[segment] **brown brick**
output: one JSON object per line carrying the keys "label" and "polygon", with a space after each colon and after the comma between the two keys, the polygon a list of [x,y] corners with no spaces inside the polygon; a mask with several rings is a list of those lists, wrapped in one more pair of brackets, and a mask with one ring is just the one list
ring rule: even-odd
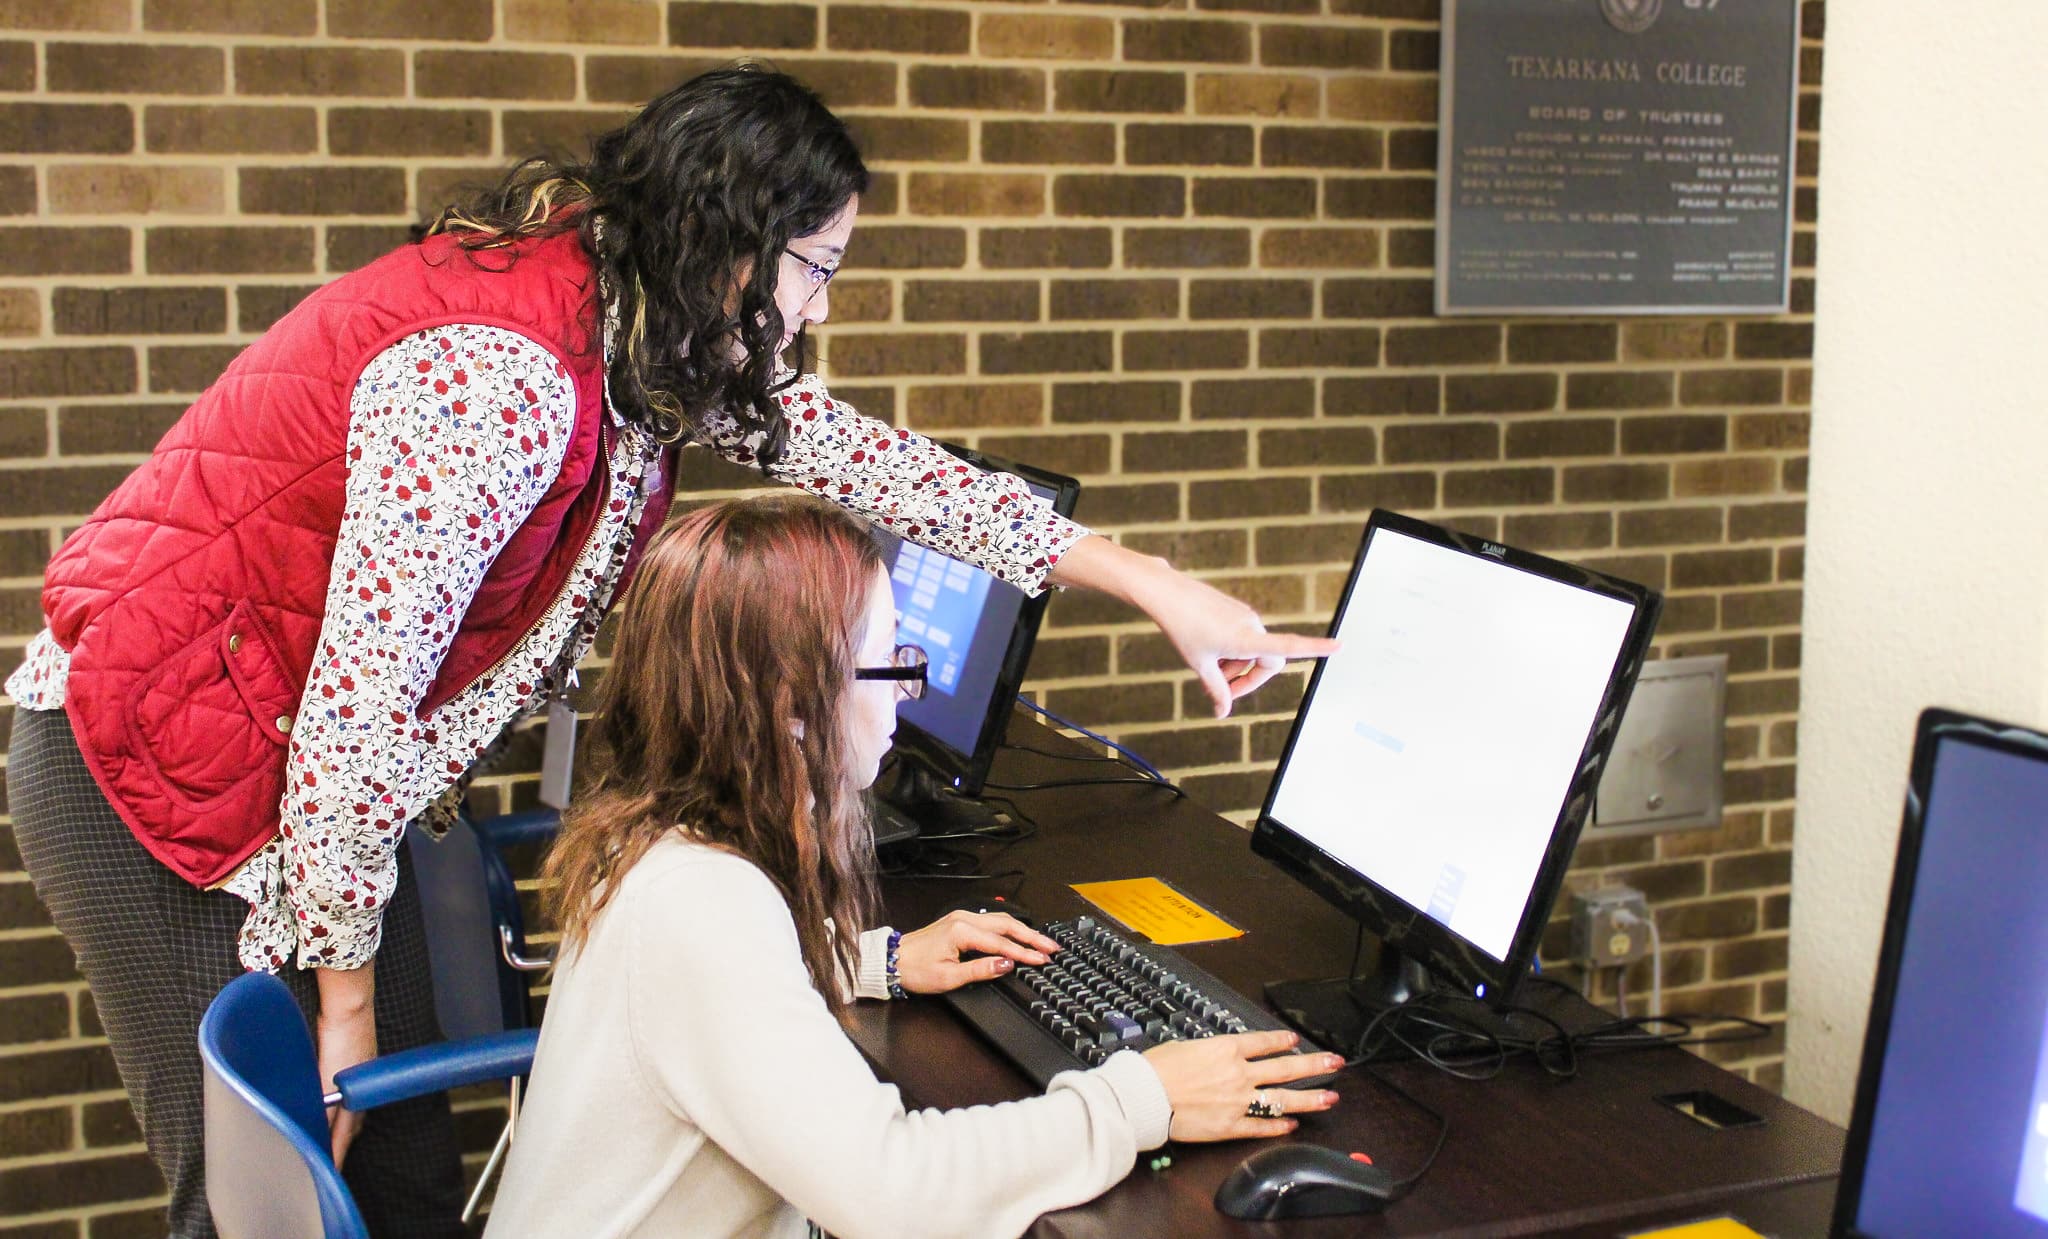
{"label": "brown brick", "polygon": [[1051,317],[1055,320],[1101,320],[1134,321],[1178,317],[1180,312],[1179,282],[1171,279],[1056,279],[1051,282]]}
{"label": "brown brick", "polygon": [[210,33],[285,36],[310,36],[316,32],[318,16],[317,0],[144,0],[143,25],[146,30],[180,33]]}
{"label": "brown brick", "polygon": [[1259,59],[1262,64],[1287,67],[1309,67],[1350,70],[1369,70],[1381,68],[1384,52],[1382,30],[1365,27],[1344,27],[1328,23],[1312,25],[1267,25],[1260,28]]}
{"label": "brown brick", "polygon": [[862,115],[846,117],[865,157],[871,161],[963,161],[968,158],[969,126],[967,121],[941,118]]}
{"label": "brown brick", "polygon": [[1795,626],[1800,622],[1802,609],[1802,591],[1797,588],[1731,592],[1722,596],[1722,621],[1725,628],[1733,629]]}
{"label": "brown brick", "polygon": [[151,154],[205,154],[312,153],[318,144],[317,113],[310,107],[278,107],[227,105],[151,105],[145,109],[143,127],[145,144]]}
{"label": "brown brick", "polygon": [[1176,769],[1234,763],[1242,760],[1244,733],[1242,728],[1232,725],[1213,725],[1124,734],[1120,741],[1152,762]]}
{"label": "brown brick", "polygon": [[1315,497],[1316,512],[1363,512],[1369,508],[1390,508],[1412,512],[1436,507],[1436,473],[1422,469],[1408,473],[1338,473],[1317,479]]}
{"label": "brown brick", "polygon": [[1131,227],[1124,231],[1124,265],[1133,268],[1208,268],[1249,266],[1251,256],[1250,233],[1241,228],[1191,228]]}
{"label": "brown brick", "polygon": [[36,171],[33,167],[19,166],[0,166],[0,215],[11,216],[33,215],[37,210],[37,184]]}
{"label": "brown brick", "polygon": [[1568,456],[1605,456],[1614,454],[1617,438],[1616,423],[1610,419],[1571,418],[1520,422],[1510,425],[1507,430],[1506,456],[1511,459]]}
{"label": "brown brick", "polygon": [[1348,563],[1353,559],[1360,535],[1360,528],[1356,520],[1305,526],[1299,525],[1271,526],[1256,531],[1255,557],[1260,566],[1270,567],[1325,563]]}
{"label": "brown brick", "polygon": [[1768,851],[1718,858],[1713,862],[1712,885],[1716,893],[1790,885],[1792,855],[1790,851]]}
{"label": "brown brick", "polygon": [[541,100],[572,100],[576,93],[576,65],[572,56],[550,53],[421,49],[414,53],[414,93],[421,98],[475,98]]}
{"label": "brown brick", "polygon": [[633,117],[631,111],[568,109],[534,110],[508,110],[499,113],[503,149],[524,153],[550,151],[579,155],[586,150],[591,139],[601,133],[622,126]]}
{"label": "brown brick", "polygon": [[995,456],[1025,462],[1057,472],[1080,476],[1099,475],[1109,472],[1111,467],[1112,439],[1107,434],[1032,434],[1028,435],[982,435],[979,441],[980,448]]}
{"label": "brown brick", "polygon": [[1357,128],[1291,126],[1266,126],[1260,138],[1260,163],[1273,167],[1306,167],[1368,170],[1380,167],[1383,162],[1383,138],[1377,130]]}
{"label": "brown brick", "polygon": [[[136,391],[137,368],[134,350],[124,347],[53,347],[48,348],[0,350],[0,401],[40,397],[120,394]],[[34,514],[41,510],[31,506],[24,510],[9,510],[8,515]]]}
{"label": "brown brick", "polygon": [[1652,546],[1721,541],[1723,518],[1721,508],[1701,506],[1632,511],[1620,513],[1619,543],[1626,547]]}
{"label": "brown brick", "polygon": [[1396,327],[1387,332],[1387,364],[1401,366],[1480,364],[1499,362],[1501,353],[1501,329],[1491,325],[1450,325],[1423,327]]}
{"label": "brown brick", "polygon": [[870,377],[884,375],[941,375],[966,373],[966,340],[958,333],[912,333],[896,332],[884,335],[834,336],[828,354],[831,371],[835,377]]}
{"label": "brown brick", "polygon": [[[72,1125],[70,1108],[54,1107],[15,1111],[0,1115],[0,1157],[14,1158],[61,1152],[72,1147]],[[7,885],[27,888],[26,882]]]}
{"label": "brown brick", "polygon": [[21,103],[0,103],[0,152],[36,154],[67,153],[94,154],[126,154],[134,149],[134,124],[132,110],[125,104]]}
{"label": "brown brick", "polygon": [[240,351],[241,345],[220,345],[152,347],[148,351],[148,378],[150,390],[158,394],[181,393],[197,394],[212,384]]}
{"label": "brown brick", "polygon": [[106,1102],[90,1103],[82,1107],[80,1128],[88,1145],[94,1147],[142,1143],[141,1129],[126,1098]]}
{"label": "brown brick", "polygon": [[1123,437],[1122,471],[1127,474],[1172,473],[1243,468],[1248,462],[1247,435],[1241,430],[1200,430],[1196,431],[1128,432]]}
{"label": "brown brick", "polygon": [[[1380,234],[1372,228],[1268,228],[1260,235],[1260,265],[1271,268],[1371,268],[1380,265]],[[1350,282],[1333,280],[1325,282],[1325,299],[1329,299],[1331,285]]]}
{"label": "brown brick", "polygon": [[[184,214],[218,214],[225,208],[220,168],[170,167],[137,167],[105,163],[49,166],[45,171],[50,207],[53,214],[142,214],[160,211]],[[33,210],[33,180],[31,175],[29,212]]]}
{"label": "brown brick", "polygon": [[1788,964],[1788,937],[1780,936],[1719,944],[1713,950],[1712,976],[1716,980],[1728,980],[1786,971]]}
{"label": "brown brick", "polygon": [[1123,23],[1123,56],[1127,61],[1146,62],[1248,63],[1251,58],[1251,26],[1240,21],[1167,18],[1126,19]]}
{"label": "brown brick", "polygon": [[1675,496],[1696,498],[1730,495],[1770,494],[1778,489],[1777,464],[1768,458],[1754,457],[1723,457],[1718,458],[1687,460],[1676,465],[1673,476],[1673,492]]}
{"label": "brown brick", "polygon": [[1437,135],[1435,129],[1403,129],[1392,132],[1387,138],[1387,168],[1394,171],[1434,171],[1438,164],[1437,151]]}
{"label": "brown brick", "polygon": [[495,0],[439,0],[425,7],[410,0],[326,0],[328,35],[341,38],[381,38],[432,41],[486,41],[493,35]]}
{"label": "brown brick", "polygon": [[237,289],[237,330],[252,335],[266,330],[314,289],[318,285],[244,285]]}
{"label": "brown brick", "polygon": [[1712,595],[1690,595],[1666,598],[1658,623],[1658,635],[1663,636],[1693,632],[1711,631],[1718,625],[1718,602]]}
{"label": "brown brick", "polygon": [[1186,185],[1181,177],[1152,175],[1066,174],[1054,177],[1053,202],[1057,214],[1070,216],[1111,217],[1180,216],[1185,209]]}
{"label": "brown brick", "polygon": [[1680,383],[1680,403],[1686,406],[1727,406],[1773,404],[1779,402],[1783,395],[1783,372],[1776,370],[1753,370],[1690,371],[1683,374]]}
{"label": "brown brick", "polygon": [[1194,520],[1213,520],[1302,515],[1311,509],[1310,479],[1298,477],[1192,481],[1188,487],[1188,517]]}
{"label": "brown brick", "polygon": [[1614,541],[1614,518],[1611,512],[1567,512],[1517,515],[1507,516],[1503,530],[1506,540],[1515,545],[1546,553],[1563,553],[1611,547]]}
{"label": "brown brick", "polygon": [[1501,433],[1498,426],[1481,422],[1438,422],[1389,426],[1384,433],[1385,461],[1390,464],[1429,462],[1467,462],[1497,460],[1501,453]]}
{"label": "brown brick", "polygon": [[[1720,655],[1726,656],[1729,673],[1738,675],[1762,672],[1769,669],[1769,639],[1761,636],[1728,636],[1709,639],[1671,642],[1666,655],[1675,658]],[[1739,755],[1730,749],[1729,760],[1741,760],[1755,755],[1753,750],[1745,755]],[[1754,736],[1756,729],[1750,728],[1747,732]]]}
{"label": "brown brick", "polygon": [[1057,423],[1082,422],[1154,422],[1179,420],[1181,408],[1181,384],[1170,381],[1119,381],[1086,383],[1056,383],[1053,387],[1053,421]]}
{"label": "brown brick", "polygon": [[1323,412],[1332,416],[1366,416],[1438,413],[1441,408],[1441,380],[1430,375],[1385,377],[1329,377],[1324,384]]}
{"label": "brown brick", "polygon": [[1046,78],[1042,70],[961,65],[915,65],[907,71],[910,104],[920,107],[985,111],[1044,111],[1047,94]]}
{"label": "brown brick", "polygon": [[979,53],[985,57],[1067,60],[1110,59],[1115,53],[1116,27],[1110,20],[1091,17],[992,13],[981,16],[978,29]]}
{"label": "brown brick", "polygon": [[160,226],[147,229],[145,235],[149,274],[219,274],[303,272],[312,270],[312,229],[303,227],[208,227]]}
{"label": "brown brick", "polygon": [[1435,213],[1435,183],[1433,178],[1372,177],[1368,178],[1331,178],[1325,186],[1325,209],[1332,218],[1430,219]]}
{"label": "brown brick", "polygon": [[1759,907],[1754,897],[1740,897],[1670,905],[1653,909],[1662,938],[1666,943],[1711,939],[1746,937],[1756,932]]}
{"label": "brown brick", "polygon": [[384,225],[332,225],[327,229],[323,254],[323,271],[338,274],[355,270],[410,241],[409,224]]}
{"label": "brown brick", "polygon": [[836,50],[849,50],[936,54],[961,54],[970,51],[970,15],[964,12],[909,7],[855,6],[835,6],[827,12],[827,45]]}
{"label": "brown brick", "polygon": [[[48,420],[44,410],[37,408],[0,408],[0,457],[14,459],[46,456],[49,452]],[[40,591],[33,589],[0,591],[0,628],[11,633],[28,632],[40,627],[43,621],[39,603]],[[0,883],[0,927],[5,925],[7,884]]]}
{"label": "brown brick", "polygon": [[858,231],[851,246],[852,256],[863,268],[882,270],[957,268],[965,265],[966,233],[961,228],[905,225],[872,225]]}
{"label": "brown brick", "polygon": [[1494,507],[1551,503],[1555,497],[1556,483],[1554,470],[1540,467],[1515,467],[1447,471],[1444,478],[1444,504],[1448,507]]}
{"label": "brown brick", "polygon": [[1718,322],[1653,322],[1627,323],[1623,329],[1623,355],[1625,359],[1671,361],[1714,360],[1727,357],[1730,334],[1727,324]]}
{"label": "brown brick", "polygon": [[1667,372],[1643,371],[1598,371],[1567,375],[1566,406],[1573,409],[1619,409],[1668,407],[1672,403],[1675,386],[1674,376]]}
{"label": "brown brick", "polygon": [[1327,280],[1324,286],[1324,311],[1327,316],[1345,318],[1408,318],[1429,316],[1433,311],[1433,281],[1425,279],[1399,278],[1349,278]]}
{"label": "brown brick", "polygon": [[131,270],[131,233],[127,228],[112,227],[0,226],[0,276],[25,276],[79,274],[121,274]]}
{"label": "brown brick", "polygon": [[580,0],[567,6],[558,0],[498,0],[505,38],[519,43],[560,43],[655,44],[662,40],[664,6],[656,0]]}
{"label": "brown brick", "polygon": [[984,162],[1038,164],[1106,164],[1116,162],[1116,132],[1113,124],[1090,122],[1051,122],[983,120],[981,130],[981,149]]}
{"label": "brown brick", "polygon": [[198,46],[52,42],[45,46],[45,86],[52,92],[198,95],[222,93],[225,82],[225,58],[219,48]]}
{"label": "brown brick", "polygon": [[1805,533],[1806,507],[1804,500],[1792,502],[1733,505],[1729,512],[1729,540],[1738,542],[1766,538],[1800,537]]}
{"label": "brown brick", "polygon": [[1204,379],[1193,382],[1190,398],[1190,413],[1195,420],[1298,419],[1313,417],[1315,409],[1315,380],[1311,378],[1260,377],[1256,379]]}
{"label": "brown brick", "polygon": [[1365,368],[1379,365],[1381,331],[1376,327],[1326,327],[1322,328],[1270,328],[1259,331],[1259,359],[1261,367],[1332,367]]}
{"label": "brown brick", "polygon": [[[344,156],[392,156],[407,157],[485,155],[492,149],[492,113],[478,109],[439,109],[400,107],[332,108],[328,117],[329,148],[334,154]],[[512,114],[507,116],[508,149],[511,145]],[[542,143],[516,149],[532,149]]]}
{"label": "brown brick", "polygon": [[1047,708],[1066,717],[1087,719],[1102,726],[1123,723],[1165,721],[1174,717],[1175,698],[1174,685],[1169,682],[1145,682],[1047,690],[1045,694]]}
{"label": "brown brick", "polygon": [[1562,498],[1568,502],[1621,502],[1660,500],[1670,497],[1670,466],[1663,464],[1613,464],[1569,467],[1563,471]]}
{"label": "brown brick", "polygon": [[1045,185],[1043,176],[1032,173],[915,172],[910,176],[909,205],[914,214],[932,216],[1038,216],[1044,213]]}
{"label": "brown brick", "polygon": [[1810,414],[1798,413],[1739,414],[1734,421],[1734,446],[1739,450],[1771,450],[1804,449],[1809,445]]}
{"label": "brown brick", "polygon": [[1317,119],[1321,114],[1321,84],[1316,77],[1297,74],[1246,73],[1199,73],[1195,81],[1194,110],[1198,115],[1249,116],[1278,119]]}
{"label": "brown brick", "polygon": [[1194,180],[1193,207],[1196,215],[1256,218],[1312,218],[1316,212],[1316,186],[1313,180],[1305,178],[1234,177],[1224,178],[1202,177]]}
{"label": "brown brick", "polygon": [[1671,415],[1625,419],[1621,426],[1621,449],[1625,454],[1646,455],[1716,452],[1727,450],[1728,418],[1718,415]]}
{"label": "brown brick", "polygon": [[1429,228],[1389,228],[1388,232],[1387,259],[1389,267],[1430,269],[1435,260],[1434,230]]}
{"label": "brown brick", "polygon": [[1243,369],[1249,364],[1249,337],[1243,330],[1183,330],[1126,331],[1123,340],[1123,368],[1127,371]]}
{"label": "brown brick", "polygon": [[226,290],[206,287],[148,287],[109,289],[73,288],[57,288],[53,294],[53,323],[60,335],[214,334],[226,329]]}
{"label": "brown brick", "polygon": [[1388,66],[1398,71],[1433,72],[1439,68],[1441,60],[1440,41],[1437,31],[1418,29],[1395,29],[1390,36],[1388,54]]}
{"label": "brown brick", "polygon": [[991,332],[982,334],[979,341],[980,369],[983,374],[1038,374],[1084,372],[1106,372],[1113,369],[1113,335],[1107,331],[1046,331],[1042,332]]}
{"label": "brown brick", "polygon": [[244,168],[240,173],[239,207],[244,214],[326,215],[397,215],[407,214],[405,170],[395,167],[330,166],[314,167]]}
{"label": "brown brick", "polygon": [[1186,104],[1186,79],[1181,73],[1137,70],[1075,70],[1056,70],[1054,77],[1054,109],[1064,112],[1149,113],[1182,112]]}
{"label": "brown brick", "polygon": [[[642,104],[687,79],[723,63],[720,57],[681,55],[590,55],[585,58],[585,87],[589,100],[600,103]],[[838,106],[895,103],[895,70],[888,66],[867,66],[880,81],[878,97],[832,100]],[[819,89],[810,76],[812,65],[806,64],[806,84]]]}
{"label": "brown brick", "polygon": [[1803,579],[1804,555],[1804,545],[1781,547],[1778,552],[1778,565],[1777,578],[1781,581],[1797,581]]}
{"label": "brown brick", "polygon": [[948,281],[912,280],[904,288],[904,315],[907,322],[984,321],[1035,321],[1039,316],[1039,289],[1036,281]]}
{"label": "brown brick", "polygon": [[1051,637],[1042,635],[1034,645],[1028,665],[1027,681],[1106,676],[1110,666],[1110,643],[1107,637]]}
{"label": "brown brick", "polygon": [[1569,324],[1518,324],[1510,326],[1508,334],[1508,358],[1511,363],[1531,364],[1611,361],[1615,359],[1618,342],[1618,326],[1608,323],[1573,323]]}
{"label": "brown brick", "polygon": [[1265,319],[1310,317],[1313,312],[1314,284],[1306,280],[1242,279],[1198,279],[1190,281],[1188,318],[1195,320],[1253,318]]}
{"label": "brown brick", "polygon": [[1682,552],[1672,556],[1672,583],[1674,588],[1717,588],[1770,582],[1773,576],[1771,551],[1767,548]]}
{"label": "brown brick", "polygon": [[1005,427],[1041,426],[1045,422],[1044,392],[1039,384],[965,384],[915,387],[908,392],[908,425],[920,430],[932,431],[1000,426]]}
{"label": "brown brick", "polygon": [[1551,410],[1556,407],[1558,395],[1558,376],[1550,373],[1517,373],[1509,374],[1451,375],[1445,377],[1445,412],[1454,414],[1473,413],[1510,413]]}
{"label": "brown brick", "polygon": [[1807,485],[1809,460],[1805,457],[1798,457],[1784,461],[1782,468],[1782,486],[1788,493],[1804,493]]}
{"label": "brown brick", "polygon": [[0,337],[29,337],[39,335],[42,329],[41,301],[35,290],[26,288],[0,289]]}
{"label": "brown brick", "polygon": [[405,54],[396,50],[340,46],[326,47],[244,47],[235,49],[235,76],[238,95],[399,96],[405,93]]}
{"label": "brown brick", "polygon": [[148,452],[187,408],[183,403],[65,406],[58,409],[57,424],[59,450],[62,455],[97,455]]}
{"label": "brown brick", "polygon": [[1113,254],[1113,235],[1107,227],[1041,227],[1032,228],[986,229],[980,233],[980,262],[985,267],[1000,269],[1037,268],[1080,269],[1109,267]]}
{"label": "brown brick", "polygon": [[1401,75],[1359,75],[1334,78],[1329,89],[1329,114],[1334,117],[1360,121],[1405,123],[1430,123],[1436,121],[1439,89],[1436,78]]}
{"label": "brown brick", "polygon": [[1735,336],[1735,357],[1742,359],[1809,359],[1813,352],[1813,323],[1768,322],[1764,323],[1744,323],[1737,325]]}
{"label": "brown brick", "polygon": [[124,32],[133,28],[133,0],[7,0],[0,8],[0,28],[29,31],[91,31]]}
{"label": "brown brick", "polygon": [[1373,465],[1377,458],[1377,436],[1371,426],[1339,425],[1302,429],[1262,429],[1257,434],[1260,467],[1280,468],[1324,465],[1339,466]]}
{"label": "brown brick", "polygon": [[1092,526],[1113,526],[1132,523],[1170,522],[1182,519],[1180,484],[1173,482],[1120,485],[1096,485],[1084,488],[1077,505],[1076,518]]}
{"label": "brown brick", "polygon": [[1125,162],[1131,165],[1155,165],[1248,166],[1253,162],[1254,134],[1250,126],[1212,123],[1133,123],[1125,125]]}

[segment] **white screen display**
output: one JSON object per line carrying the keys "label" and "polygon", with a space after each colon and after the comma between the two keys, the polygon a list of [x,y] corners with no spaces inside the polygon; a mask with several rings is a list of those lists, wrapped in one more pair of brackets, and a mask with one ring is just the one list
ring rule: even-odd
{"label": "white screen display", "polygon": [[1342,649],[1326,661],[1273,796],[1271,818],[1499,960],[1505,960],[1635,609],[1627,602],[1382,528],[1375,532],[1338,628]]}

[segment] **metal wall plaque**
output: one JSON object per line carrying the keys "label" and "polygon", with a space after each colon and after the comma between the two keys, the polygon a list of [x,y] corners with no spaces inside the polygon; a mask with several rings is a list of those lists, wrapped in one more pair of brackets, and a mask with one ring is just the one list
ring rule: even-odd
{"label": "metal wall plaque", "polygon": [[1444,0],[1438,185],[1436,302],[1439,314],[1783,312],[1788,304],[1798,44],[1798,0]]}

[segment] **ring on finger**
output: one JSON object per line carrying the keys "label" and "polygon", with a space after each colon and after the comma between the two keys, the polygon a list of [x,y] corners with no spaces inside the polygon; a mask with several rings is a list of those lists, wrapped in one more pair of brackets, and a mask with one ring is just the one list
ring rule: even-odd
{"label": "ring on finger", "polygon": [[1246,1110],[1247,1117],[1263,1119],[1273,1119],[1282,1117],[1284,1113],[1281,1107],[1270,1100],[1265,1090],[1257,1090]]}

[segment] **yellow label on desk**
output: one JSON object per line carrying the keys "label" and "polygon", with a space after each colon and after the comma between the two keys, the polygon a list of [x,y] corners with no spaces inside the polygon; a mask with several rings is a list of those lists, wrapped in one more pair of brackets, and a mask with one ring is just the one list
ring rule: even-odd
{"label": "yellow label on desk", "polygon": [[1074,891],[1129,928],[1147,937],[1154,944],[1174,946],[1242,937],[1243,932],[1155,877],[1073,884]]}
{"label": "yellow label on desk", "polygon": [[1732,1218],[1727,1216],[1652,1231],[1634,1232],[1627,1239],[1765,1239],[1760,1233]]}

